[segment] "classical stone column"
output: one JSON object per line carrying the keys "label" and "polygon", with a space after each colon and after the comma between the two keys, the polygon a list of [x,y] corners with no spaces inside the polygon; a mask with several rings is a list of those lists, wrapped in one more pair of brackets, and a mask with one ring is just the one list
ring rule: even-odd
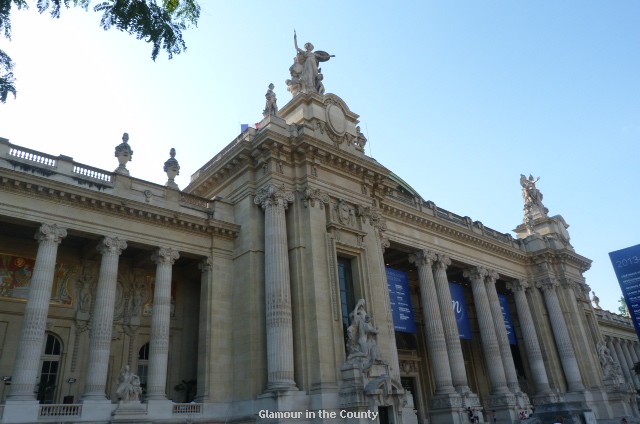
{"label": "classical stone column", "polygon": [[45,331],[54,277],[58,245],[67,234],[66,229],[61,228],[54,224],[42,224],[34,236],[39,244],[34,268],[30,284],[21,333],[18,343],[15,362],[11,385],[11,392],[7,397],[7,401],[19,401],[23,400],[32,401],[36,399],[34,391],[39,370],[41,352],[44,341]]}
{"label": "classical stone column", "polygon": [[485,278],[486,289],[496,334],[497,339],[508,387],[512,393],[517,394],[522,393],[519,385],[511,349],[506,330],[502,308],[497,292],[495,284],[499,274],[493,270],[489,270]]}
{"label": "classical stone column", "polygon": [[111,343],[119,257],[121,253],[127,246],[126,242],[116,237],[105,237],[96,248],[102,255],[102,259],[95,297],[95,301],[90,334],[90,343],[88,363],[86,372],[85,389],[82,400],[107,400],[105,391],[107,376]]}
{"label": "classical stone column", "polygon": [[210,277],[213,265],[211,258],[205,258],[197,265],[201,271],[201,280],[198,335],[198,371],[196,401],[201,402],[205,402],[209,400],[210,388],[210,366],[209,359],[210,345],[209,336],[211,328],[208,322],[209,318],[210,296],[212,288],[210,285]]}
{"label": "classical stone column", "polygon": [[147,400],[166,400],[166,385],[170,327],[170,315],[172,267],[174,263],[180,256],[176,249],[160,247],[154,253],[151,258],[157,265],[152,313],[147,382]]}
{"label": "classical stone column", "polygon": [[621,339],[620,342],[620,346],[626,363],[629,369],[631,380],[636,389],[640,388],[640,384],[637,375],[633,369],[633,365],[634,363],[629,351],[627,344],[627,340]]}
{"label": "classical stone column", "polygon": [[635,345],[636,343],[630,340],[627,340],[627,344],[631,357],[633,365],[634,365],[639,362],[639,359],[637,353],[635,349]]}
{"label": "classical stone column", "polygon": [[625,382],[629,381],[628,376],[628,372],[623,366],[623,360],[622,362],[613,338],[611,337],[605,337],[605,341],[611,355],[619,367],[624,377]]}
{"label": "classical stone column", "polygon": [[453,383],[454,387],[461,393],[466,393],[470,392],[467,379],[463,355],[456,321],[453,309],[449,282],[446,273],[446,269],[451,263],[450,259],[445,255],[441,254],[436,254],[437,258],[434,264],[434,275],[437,295],[441,314],[442,314],[443,328],[449,357]]}
{"label": "classical stone column", "polygon": [[289,203],[295,199],[292,192],[286,191],[284,186],[269,185],[259,191],[254,199],[254,203],[261,206],[265,212],[265,291],[267,343],[267,391],[297,390],[294,379],[292,312],[290,281],[285,212]]}
{"label": "classical stone column", "polygon": [[503,395],[509,393],[499,346],[495,331],[494,320],[491,310],[485,284],[485,278],[488,274],[487,270],[481,267],[475,267],[464,271],[464,276],[471,281],[473,296],[481,337],[486,364],[488,369],[492,387],[492,395]]}
{"label": "classical stone column", "polygon": [[545,300],[554,337],[568,386],[569,392],[584,392],[585,389],[581,377],[576,357],[571,341],[569,333],[558,298],[556,290],[558,284],[553,278],[548,278],[536,283],[537,287],[542,290]]}
{"label": "classical stone column", "polygon": [[620,366],[624,376],[626,382],[630,384],[633,389],[634,383],[628,364],[624,355],[622,351],[620,343],[620,339],[616,338],[612,338],[611,341],[615,354],[617,360]]}
{"label": "classical stone column", "polygon": [[436,260],[436,255],[432,252],[421,250],[409,256],[409,261],[415,264],[418,270],[420,293],[423,315],[426,340],[433,371],[436,388],[435,395],[456,393],[453,386],[451,372],[442,322],[442,317],[437,297],[432,267],[433,262]]}
{"label": "classical stone column", "polygon": [[525,349],[532,373],[532,377],[537,395],[549,395],[552,393],[548,378],[535,328],[535,324],[532,317],[525,291],[529,288],[529,284],[525,281],[516,281],[508,283],[508,287],[513,291]]}

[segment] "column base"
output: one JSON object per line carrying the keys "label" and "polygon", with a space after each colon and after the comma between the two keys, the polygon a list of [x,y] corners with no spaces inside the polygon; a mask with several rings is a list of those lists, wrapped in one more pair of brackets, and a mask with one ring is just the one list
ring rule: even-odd
{"label": "column base", "polygon": [[294,381],[290,380],[280,381],[268,383],[265,393],[289,391],[297,391],[299,390],[296,385]]}
{"label": "column base", "polygon": [[7,399],[5,402],[2,418],[2,422],[19,423],[32,423],[38,421],[40,403],[36,400],[15,400]]}
{"label": "column base", "polygon": [[514,422],[519,420],[521,408],[518,407],[516,396],[510,392],[505,394],[494,394],[489,397],[489,408],[491,408],[491,414],[496,418],[498,422]]}
{"label": "column base", "polygon": [[557,403],[541,405],[536,406],[534,413],[532,417],[534,419],[538,422],[554,422],[557,417],[562,416],[566,422],[573,423],[581,423],[585,422],[591,424],[597,423],[594,412],[586,406],[583,402],[571,402],[563,401]]}

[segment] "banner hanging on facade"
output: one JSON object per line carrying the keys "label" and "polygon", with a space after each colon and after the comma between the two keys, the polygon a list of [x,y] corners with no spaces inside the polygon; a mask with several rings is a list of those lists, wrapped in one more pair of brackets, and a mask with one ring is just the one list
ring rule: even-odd
{"label": "banner hanging on facade", "polygon": [[404,272],[390,268],[386,268],[387,279],[395,331],[411,333],[415,333],[416,329],[411,300],[411,294],[407,274]]}
{"label": "banner hanging on facade", "polygon": [[450,289],[452,301],[452,305],[454,312],[459,332],[460,339],[471,340],[472,338],[472,333],[464,291],[464,287],[460,283],[450,282]]}
{"label": "banner hanging on facade", "polygon": [[516,340],[516,336],[510,312],[509,307],[508,297],[503,294],[498,294],[499,300],[501,305],[502,313],[508,338],[511,345],[515,345],[517,344]]}
{"label": "banner hanging on facade", "polygon": [[640,245],[608,253],[630,314],[638,337],[640,337]]}

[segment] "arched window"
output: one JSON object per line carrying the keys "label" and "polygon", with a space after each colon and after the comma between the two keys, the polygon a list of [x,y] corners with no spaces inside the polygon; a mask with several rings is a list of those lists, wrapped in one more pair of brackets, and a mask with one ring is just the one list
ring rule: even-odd
{"label": "arched window", "polygon": [[137,374],[140,379],[141,386],[146,389],[147,375],[148,370],[149,348],[149,343],[145,343],[140,349],[138,355],[137,370]]}
{"label": "arched window", "polygon": [[56,336],[50,333],[46,333],[46,341],[43,347],[43,351],[41,357],[41,367],[40,376],[37,387],[37,400],[43,404],[49,404],[54,403],[59,374],[62,351],[62,344],[60,339]]}

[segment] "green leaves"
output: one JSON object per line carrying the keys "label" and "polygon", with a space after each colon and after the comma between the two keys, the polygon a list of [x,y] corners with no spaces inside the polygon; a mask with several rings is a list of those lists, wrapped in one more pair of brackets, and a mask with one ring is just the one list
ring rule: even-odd
{"label": "green leaves", "polygon": [[14,64],[11,59],[4,51],[0,50],[0,102],[5,103],[8,96],[11,92],[15,98],[16,94],[15,83],[15,79],[13,73],[13,68]]}
{"label": "green leaves", "polygon": [[162,6],[158,5],[155,1],[133,0],[109,0],[95,6],[93,10],[103,13],[101,25],[105,30],[115,27],[120,30],[152,43],[152,60],[156,59],[161,49],[165,50],[170,58],[187,49],[182,36],[182,31],[191,24],[196,25],[200,12],[200,6],[195,1],[164,0]]}
{"label": "green leaves", "polygon": [[[94,11],[102,13],[100,26],[106,30],[114,27],[152,44],[151,58],[155,60],[162,49],[166,51],[169,59],[187,49],[181,33],[190,26],[196,26],[200,15],[200,7],[196,0],[106,0],[93,7]],[[16,95],[15,80],[13,73],[14,63],[4,51],[0,50],[0,102],[5,103],[9,94]],[[36,0],[36,7],[40,14],[48,11],[52,18],[59,18],[63,8],[78,7],[88,10],[91,0]],[[4,33],[5,38],[11,39],[11,10],[13,6],[19,9],[28,8],[27,0],[0,0],[0,33]]]}

